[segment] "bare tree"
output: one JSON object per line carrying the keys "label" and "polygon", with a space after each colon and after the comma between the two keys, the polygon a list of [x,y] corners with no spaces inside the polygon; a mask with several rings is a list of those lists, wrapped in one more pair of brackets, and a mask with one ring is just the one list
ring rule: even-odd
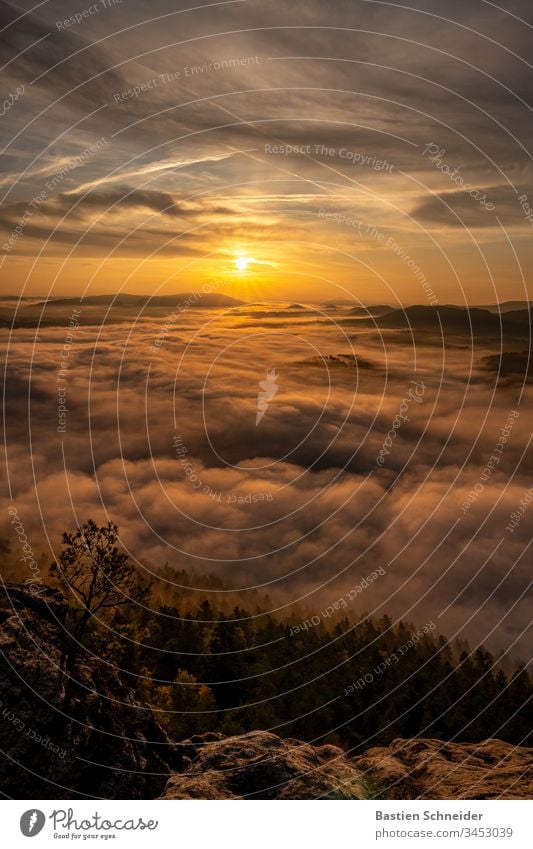
{"label": "bare tree", "polygon": [[81,644],[90,620],[101,611],[127,605],[145,604],[150,598],[150,588],[142,583],[127,555],[117,548],[118,527],[111,522],[99,528],[93,520],[89,520],[74,533],[63,533],[64,549],[56,562],[51,565],[50,571],[76,598],[79,607],[72,610],[73,624],[71,634],[71,645],[65,658],[68,668],[73,669],[78,649]]}

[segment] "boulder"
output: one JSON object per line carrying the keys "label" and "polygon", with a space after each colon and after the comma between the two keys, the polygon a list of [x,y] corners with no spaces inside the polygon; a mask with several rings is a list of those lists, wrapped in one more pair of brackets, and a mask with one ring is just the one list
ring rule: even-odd
{"label": "boulder", "polygon": [[380,799],[531,799],[533,795],[533,749],[515,746],[493,738],[479,743],[451,743],[436,739],[422,739],[396,739],[389,746],[371,748],[354,761],[368,786],[373,789]]}
{"label": "boulder", "polygon": [[254,731],[242,735],[213,740],[211,735],[193,738],[183,744],[185,753],[191,760],[181,774],[173,773],[169,779],[161,799],[297,799],[301,800],[320,799],[365,799],[365,790],[359,772],[340,748],[328,745],[317,747],[291,739],[284,740],[269,732]]}

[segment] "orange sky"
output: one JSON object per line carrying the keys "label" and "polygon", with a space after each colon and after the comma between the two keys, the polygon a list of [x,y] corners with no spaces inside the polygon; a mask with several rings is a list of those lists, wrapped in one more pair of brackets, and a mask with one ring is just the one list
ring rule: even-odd
{"label": "orange sky", "polygon": [[[531,138],[531,114],[522,98],[531,72],[519,55],[521,28],[505,10],[476,9],[475,28],[470,27],[470,3],[450,4],[450,21],[390,7],[384,17],[379,4],[339,4],[328,12],[315,0],[299,11],[287,2],[276,2],[266,11],[256,2],[231,4],[192,16],[179,6],[171,13],[156,1],[152,23],[143,22],[143,5],[136,0],[67,28],[56,25],[70,7],[60,0],[51,7],[44,5],[12,22],[10,43],[3,46],[7,90],[13,95],[1,123],[5,164],[0,179],[0,281],[5,294],[57,295],[122,291],[148,293],[193,290],[227,276],[227,291],[237,297],[315,301],[349,297],[365,302],[438,303],[482,303],[525,298],[532,269],[533,174],[526,142]],[[234,265],[240,255],[256,260],[240,271]],[[175,37],[181,14],[187,37]]]}

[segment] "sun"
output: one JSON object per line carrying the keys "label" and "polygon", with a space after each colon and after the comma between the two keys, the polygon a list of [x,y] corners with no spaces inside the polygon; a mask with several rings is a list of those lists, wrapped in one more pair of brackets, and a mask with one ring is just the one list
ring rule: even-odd
{"label": "sun", "polygon": [[239,256],[235,261],[235,265],[238,271],[242,271],[246,270],[251,262],[254,261],[249,257],[243,256]]}

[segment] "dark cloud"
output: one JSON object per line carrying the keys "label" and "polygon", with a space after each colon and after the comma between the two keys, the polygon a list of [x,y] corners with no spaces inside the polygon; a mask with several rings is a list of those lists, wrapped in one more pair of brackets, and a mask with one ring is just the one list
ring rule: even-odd
{"label": "dark cloud", "polygon": [[0,59],[3,65],[9,64],[6,78],[33,88],[36,100],[44,92],[49,96],[49,105],[67,98],[66,106],[80,111],[101,105],[111,86],[120,86],[123,81],[121,74],[110,67],[110,56],[106,51],[88,41],[74,29],[61,31],[51,22],[45,23],[37,13],[21,13],[20,9],[3,0],[0,4],[0,25],[10,36],[2,39],[0,46]]}
{"label": "dark cloud", "polygon": [[517,198],[517,193],[507,186],[492,186],[481,188],[467,184],[465,188],[457,191],[444,192],[421,200],[412,213],[414,217],[427,223],[444,225],[448,227],[477,228],[497,227],[496,216],[508,227],[524,226],[524,215]]}

